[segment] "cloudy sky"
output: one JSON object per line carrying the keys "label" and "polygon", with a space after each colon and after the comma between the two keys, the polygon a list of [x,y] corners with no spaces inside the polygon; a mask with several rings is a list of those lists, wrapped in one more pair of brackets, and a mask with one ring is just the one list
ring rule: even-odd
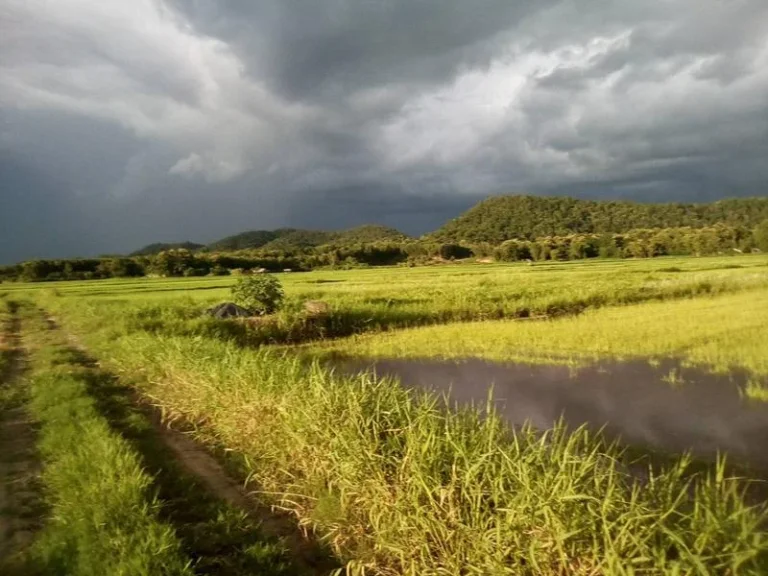
{"label": "cloudy sky", "polygon": [[514,0],[0,0],[0,263],[28,258],[129,251],[152,241],[206,241],[248,229],[286,226],[337,228],[370,222],[392,225],[412,234],[428,231],[488,194],[517,192],[647,200],[699,200],[768,193],[768,3],[764,0]]}

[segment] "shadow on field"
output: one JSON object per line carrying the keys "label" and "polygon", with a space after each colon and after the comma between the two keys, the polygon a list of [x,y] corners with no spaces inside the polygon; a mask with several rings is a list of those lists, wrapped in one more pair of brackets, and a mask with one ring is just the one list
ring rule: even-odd
{"label": "shadow on field", "polygon": [[15,302],[8,302],[10,320],[2,327],[0,357],[0,573],[17,573],[18,563],[23,563],[23,555],[42,526],[48,508],[43,498],[40,480],[41,465],[36,443],[39,431],[39,425],[32,420],[26,408],[26,394],[21,378],[27,370],[28,358],[21,339],[21,320],[18,313],[19,305]]}
{"label": "shadow on field", "polygon": [[233,479],[207,450],[188,435],[168,428],[163,424],[158,410],[142,401],[135,390],[121,383],[116,376],[99,368],[97,361],[75,345],[60,350],[59,362],[82,367],[81,375],[98,409],[114,430],[133,445],[142,456],[145,466],[154,479],[154,486],[162,505],[159,516],[173,526],[186,554],[193,559],[195,574],[237,575],[256,574],[275,576],[329,574],[339,566],[319,543],[304,536],[291,517],[275,513],[268,507],[258,503]]}

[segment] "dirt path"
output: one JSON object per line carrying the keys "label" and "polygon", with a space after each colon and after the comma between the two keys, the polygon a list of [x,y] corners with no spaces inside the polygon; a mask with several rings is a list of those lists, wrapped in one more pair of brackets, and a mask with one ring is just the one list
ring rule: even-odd
{"label": "dirt path", "polygon": [[159,412],[153,409],[152,423],[165,445],[175,454],[177,461],[183,469],[200,480],[212,494],[234,507],[244,511],[260,522],[260,529],[266,536],[279,539],[288,550],[294,562],[305,573],[320,574],[327,575],[339,566],[319,546],[298,529],[293,518],[289,514],[277,512],[253,498],[241,483],[232,478],[207,448],[195,440],[188,434],[169,428],[161,422]]}
{"label": "dirt path", "polygon": [[[339,567],[322,546],[298,528],[294,518],[286,513],[275,511],[252,496],[241,483],[230,475],[208,447],[195,439],[189,434],[169,427],[163,422],[160,410],[145,399],[134,389],[119,385],[127,403],[144,415],[152,425],[154,441],[162,443],[174,460],[173,464],[165,464],[163,468],[172,468],[174,464],[201,484],[208,493],[220,501],[246,513],[259,523],[259,531],[266,537],[279,540],[287,550],[295,567],[303,574],[328,575]],[[62,329],[56,319],[42,311],[49,330],[59,330],[65,337],[78,363],[96,372],[101,370],[99,362],[90,355],[87,349],[76,336]],[[121,418],[113,413],[113,422]]]}
{"label": "dirt path", "polygon": [[25,368],[25,356],[21,339],[21,321],[15,308],[11,306],[12,318],[4,328],[3,341],[7,351],[5,367],[0,374],[0,386],[3,396],[0,406],[0,565],[12,555],[23,550],[31,541],[34,533],[39,526],[40,510],[38,479],[40,469],[35,450],[35,428],[18,395],[13,394],[13,387],[17,386]]}

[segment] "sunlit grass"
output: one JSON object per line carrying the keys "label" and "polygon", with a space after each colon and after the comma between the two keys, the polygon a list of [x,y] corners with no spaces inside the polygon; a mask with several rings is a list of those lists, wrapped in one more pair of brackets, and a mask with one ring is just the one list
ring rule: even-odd
{"label": "sunlit grass", "polygon": [[768,568],[768,541],[760,527],[766,511],[746,506],[738,482],[728,479],[722,467],[709,475],[685,476],[692,471],[686,458],[653,474],[641,488],[628,473],[623,450],[584,430],[568,431],[560,425],[542,435],[530,429],[511,431],[495,415],[482,420],[475,411],[445,412],[436,398],[404,390],[395,383],[367,376],[338,378],[317,365],[308,370],[295,357],[268,350],[250,350],[217,339],[109,330],[98,318],[83,316],[75,302],[62,299],[57,310],[68,326],[77,330],[104,362],[132,378],[171,418],[182,417],[198,424],[201,433],[245,460],[254,488],[295,513],[302,523],[317,530],[347,563],[351,574],[623,574],[630,564],[635,573],[687,574],[730,573],[758,574]]}
{"label": "sunlit grass", "polygon": [[[12,352],[10,344],[8,341],[9,336],[10,324],[9,326],[11,316],[7,299],[3,297],[4,295],[0,294],[0,379],[5,375],[6,369],[11,357]],[[3,384],[1,380],[0,385]]]}
{"label": "sunlit grass", "polygon": [[[449,265],[419,268],[391,268],[280,274],[287,295],[286,308],[271,323],[250,329],[233,323],[227,325],[202,317],[202,311],[211,304],[229,299],[230,278],[113,280],[104,282],[78,282],[28,286],[39,294],[56,294],[62,299],[73,298],[86,309],[82,313],[111,318],[110,323],[125,324],[125,329],[143,329],[179,335],[206,334],[238,339],[243,344],[295,343],[308,340],[444,323],[527,317],[554,317],[573,314],[592,308],[735,292],[768,286],[768,258],[746,256],[736,257],[549,263],[530,267],[523,265]],[[330,313],[321,320],[306,322],[301,313],[305,300],[322,300],[329,304]],[[672,268],[680,272],[663,272]]]}
{"label": "sunlit grass", "polygon": [[[103,364],[131,381],[172,419],[181,417],[197,425],[200,436],[242,458],[254,490],[294,513],[302,524],[317,531],[346,563],[350,574],[408,575],[469,574],[591,575],[596,574],[760,574],[768,572],[765,506],[747,506],[740,482],[729,478],[722,464],[711,472],[694,474],[687,457],[651,471],[642,486],[628,471],[629,456],[621,448],[584,429],[569,431],[559,424],[549,431],[511,430],[494,414],[482,419],[476,410],[445,411],[438,399],[368,375],[341,377],[316,364],[306,367],[292,349],[250,348],[198,314],[207,303],[226,298],[229,278],[186,281],[159,280],[62,284],[40,288],[35,297],[83,340]],[[281,275],[292,307],[307,299],[326,300],[336,317],[368,320],[363,331],[461,321],[328,342],[309,350],[368,356],[473,356],[530,361],[582,363],[605,357],[657,359],[672,355],[719,370],[741,367],[753,372],[752,395],[756,395],[768,368],[762,330],[768,319],[768,270],[762,257],[566,263],[537,266],[450,266],[416,269],[399,268]],[[491,320],[502,317],[577,314],[552,320]],[[679,373],[668,376],[677,385]]]}
{"label": "sunlit grass", "polygon": [[694,364],[720,371],[743,368],[758,376],[768,376],[768,339],[765,334],[768,323],[768,290],[760,289],[737,294],[649,303],[587,311],[580,315],[545,321],[491,321],[423,327],[314,344],[311,349],[321,352],[331,351],[349,355],[368,357],[421,357],[454,358],[472,357],[541,363],[560,362],[579,364],[604,358],[677,357]]}
{"label": "sunlit grass", "polygon": [[27,344],[31,353],[28,382],[29,410],[39,425],[38,448],[43,465],[41,481],[50,513],[24,560],[28,573],[85,575],[162,574],[172,575],[193,574],[182,554],[173,530],[158,519],[158,503],[152,492],[152,479],[143,469],[140,459],[127,442],[112,431],[107,421],[99,414],[94,401],[88,394],[86,378],[79,367],[70,363],[60,343],[53,342],[41,321],[28,312],[25,318]]}

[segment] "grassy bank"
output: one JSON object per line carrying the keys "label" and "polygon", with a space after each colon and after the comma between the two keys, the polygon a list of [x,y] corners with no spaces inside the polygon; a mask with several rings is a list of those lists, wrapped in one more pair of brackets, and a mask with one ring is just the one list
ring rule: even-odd
{"label": "grassy bank", "polygon": [[166,440],[167,435],[148,406],[140,406],[135,391],[102,368],[59,329],[56,324],[25,307],[25,337],[32,350],[28,395],[30,410],[41,425],[39,447],[43,460],[42,482],[50,509],[49,521],[28,554],[27,564],[31,572],[50,574],[199,574],[232,575],[259,574],[275,576],[317,573],[293,559],[279,536],[264,534],[262,518],[251,515],[250,511],[228,501],[220,489],[210,488],[229,482],[223,471],[217,471],[215,461],[188,441],[184,445],[185,457],[197,463],[204,462],[205,478],[189,468]]}
{"label": "grassy bank", "polygon": [[0,294],[0,386],[2,383],[13,352],[13,347],[9,339],[11,316],[10,301],[7,299],[5,294]]}
{"label": "grassy bank", "polygon": [[31,573],[86,575],[131,574],[143,575],[172,574],[191,574],[172,529],[158,520],[158,503],[151,491],[152,480],[143,470],[140,460],[127,443],[113,432],[98,412],[87,390],[87,383],[81,368],[71,363],[59,342],[46,329],[42,320],[30,308],[23,308],[26,343],[31,353],[27,395],[31,414],[39,424],[39,451],[44,465],[41,479],[50,513],[45,526],[30,549],[26,563]]}
{"label": "grassy bank", "polygon": [[246,350],[215,338],[170,336],[108,327],[101,316],[85,314],[83,304],[61,297],[50,301],[65,324],[78,332],[103,362],[136,380],[138,386],[170,415],[194,421],[210,440],[242,456],[252,474],[252,486],[272,498],[326,538],[354,574],[643,574],[760,574],[768,570],[768,540],[759,527],[768,517],[764,508],[749,508],[743,501],[739,484],[720,473],[685,478],[686,461],[656,472],[641,490],[626,471],[624,452],[583,430],[568,433],[560,426],[541,437],[529,430],[510,432],[495,416],[482,421],[475,412],[444,413],[435,399],[405,391],[395,383],[366,378],[340,379],[316,366],[308,371],[294,358],[265,350]]}

